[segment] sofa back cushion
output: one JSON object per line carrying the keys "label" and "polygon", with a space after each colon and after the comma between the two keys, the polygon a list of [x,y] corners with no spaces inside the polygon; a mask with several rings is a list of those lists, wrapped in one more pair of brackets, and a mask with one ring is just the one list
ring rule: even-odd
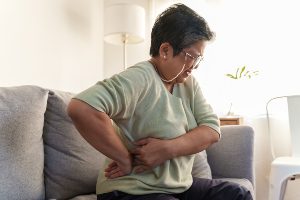
{"label": "sofa back cushion", "polygon": [[104,156],[87,143],[76,129],[71,120],[68,116],[66,110],[69,102],[73,95],[74,94],[60,91],[50,91],[49,94],[47,109],[45,115],[44,136],[43,134],[45,150],[45,177],[46,199],[68,199],[83,194],[95,193],[96,187],[96,182],[99,172],[99,170],[104,160]]}
{"label": "sofa back cushion", "polygon": [[44,199],[44,181],[43,177],[44,157],[42,135],[43,131],[44,115],[46,108],[48,94],[48,90],[43,89],[35,86],[20,86],[18,87],[0,87],[0,199]]}

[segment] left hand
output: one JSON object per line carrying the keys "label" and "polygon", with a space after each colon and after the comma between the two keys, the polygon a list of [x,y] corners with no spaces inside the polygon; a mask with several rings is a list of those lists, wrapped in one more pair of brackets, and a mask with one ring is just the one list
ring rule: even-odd
{"label": "left hand", "polygon": [[108,165],[104,172],[105,172],[105,177],[109,179],[112,179],[127,175],[127,174],[131,173],[132,169],[132,159],[130,156],[130,159],[126,160],[125,158],[125,163],[123,163],[123,164],[119,162],[113,161]]}
{"label": "left hand", "polygon": [[137,173],[141,173],[148,170],[160,165],[166,161],[172,158],[170,151],[170,140],[165,140],[154,138],[146,138],[140,140],[134,143],[138,146],[130,151],[133,155],[133,160],[134,172]]}

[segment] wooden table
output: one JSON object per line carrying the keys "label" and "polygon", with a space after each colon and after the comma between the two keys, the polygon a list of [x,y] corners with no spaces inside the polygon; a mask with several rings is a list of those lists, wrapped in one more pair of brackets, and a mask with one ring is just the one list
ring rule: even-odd
{"label": "wooden table", "polygon": [[220,125],[222,126],[227,125],[241,125],[243,120],[241,116],[221,116],[223,117],[219,117],[220,121]]}

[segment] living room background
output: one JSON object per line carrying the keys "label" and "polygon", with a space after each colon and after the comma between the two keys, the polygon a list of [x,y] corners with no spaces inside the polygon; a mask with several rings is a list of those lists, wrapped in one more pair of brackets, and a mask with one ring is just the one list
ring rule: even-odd
{"label": "living room background", "polygon": [[[198,79],[206,96],[220,116],[227,113],[231,101],[235,107],[235,113],[245,116],[245,123],[253,126],[256,134],[256,176],[257,200],[266,199],[270,156],[265,120],[265,104],[270,97],[283,95],[300,93],[300,84],[298,84],[298,69],[300,62],[297,55],[300,44],[300,32],[297,21],[300,17],[296,0],[279,1],[263,0],[196,0],[103,0],[32,0],[20,1],[16,0],[0,1],[0,86],[10,86],[34,84],[44,87],[74,92],[79,92],[98,81],[122,70],[122,47],[106,44],[103,40],[103,12],[105,7],[111,4],[123,2],[138,4],[146,8],[146,40],[140,44],[127,46],[128,66],[149,58],[150,32],[155,16],[169,5],[178,2],[182,2],[190,6],[206,18],[212,28],[217,34],[216,40],[207,47],[204,61],[195,75]],[[245,65],[252,70],[259,70],[259,75],[250,80],[242,81],[231,80],[224,75],[235,72],[236,68]]]}

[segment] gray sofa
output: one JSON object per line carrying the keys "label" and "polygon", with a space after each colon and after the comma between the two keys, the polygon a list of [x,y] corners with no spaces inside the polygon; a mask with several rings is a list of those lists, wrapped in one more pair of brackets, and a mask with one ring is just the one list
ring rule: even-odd
{"label": "gray sofa", "polygon": [[[91,147],[80,135],[75,128],[66,113],[66,108],[68,103],[73,95],[72,93],[50,90],[36,86],[19,86],[17,87],[0,87],[0,198],[4,200],[25,199],[33,200],[38,199],[78,199],[76,200],[96,199],[95,190],[95,186],[99,168],[103,162],[104,156]],[[208,149],[207,154],[208,159],[212,172],[214,178],[225,178],[239,183],[252,190],[254,181],[253,172],[253,129],[247,126],[227,126],[221,128],[223,135],[221,141]]]}

